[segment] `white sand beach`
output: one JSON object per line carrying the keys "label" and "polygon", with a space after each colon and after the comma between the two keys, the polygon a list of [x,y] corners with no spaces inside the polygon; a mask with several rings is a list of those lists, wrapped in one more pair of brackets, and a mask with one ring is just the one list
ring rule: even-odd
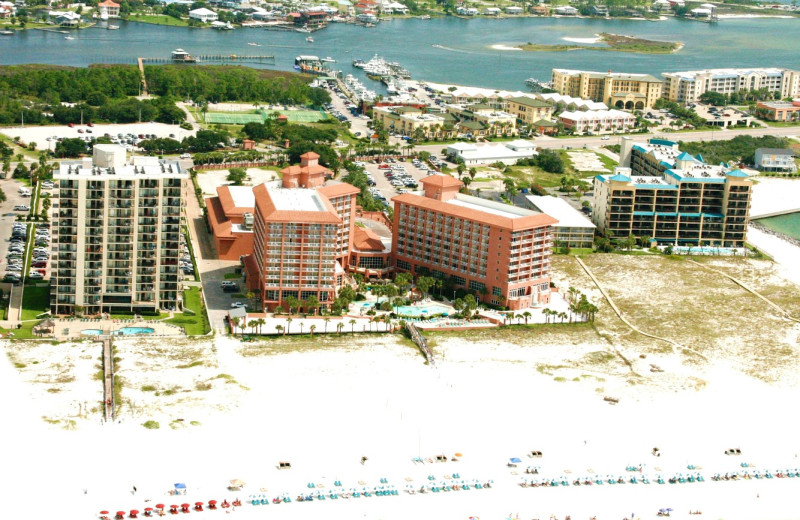
{"label": "white sand beach", "polygon": [[490,48],[496,50],[517,51],[521,51],[520,47],[511,46],[503,44],[495,44],[490,46]]}
{"label": "white sand beach", "polygon": [[599,43],[603,40],[598,36],[589,38],[585,37],[562,37],[562,40],[575,43],[592,44]]}
{"label": "white sand beach", "polygon": [[[711,483],[711,474],[741,470],[740,462],[753,462],[760,471],[794,466],[799,448],[792,419],[784,405],[800,398],[795,377],[773,386],[747,377],[722,362],[699,368],[668,357],[649,357],[667,371],[643,384],[630,384],[625,366],[599,372],[591,367],[573,370],[576,380],[557,381],[542,368],[577,359],[602,347],[581,343],[532,348],[503,342],[473,342],[458,338],[440,340],[438,367],[426,367],[416,350],[391,339],[355,340],[350,348],[276,352],[256,357],[235,339],[223,337],[172,346],[146,340],[122,340],[116,343],[126,395],[132,404],[121,411],[119,423],[101,425],[98,414],[81,419],[68,409],[83,400],[96,400],[99,384],[91,379],[100,344],[84,343],[12,348],[15,362],[29,365],[37,360],[74,366],[75,383],[70,394],[45,392],[23,368],[19,373],[6,361],[0,363],[0,388],[5,396],[2,412],[14,422],[8,433],[3,489],[14,500],[5,513],[35,510],[40,517],[56,513],[65,518],[97,518],[99,512],[228,499],[262,492],[269,497],[306,492],[309,481],[328,491],[338,479],[346,489],[378,486],[384,477],[400,491],[399,496],[360,498],[255,506],[246,504],[230,514],[243,518],[399,518],[500,519],[516,513],[522,518],[571,515],[575,518],[655,517],[659,508],[671,507],[680,519],[697,509],[712,518],[797,518],[794,502],[800,478]],[[642,464],[645,475],[688,473],[687,464],[701,468],[707,482],[690,484],[636,484],[526,489],[517,485],[527,466],[540,466],[540,477],[626,476],[625,466]],[[402,491],[409,482],[419,488],[433,474],[439,482],[455,472],[465,480],[494,481],[493,488],[411,496]],[[463,454],[458,462],[414,464],[411,458]],[[41,420],[61,414],[77,421],[69,429]],[[176,391],[169,396],[139,391],[146,383]],[[178,352],[190,352],[204,362],[179,366]],[[235,477],[248,483],[241,493],[229,493],[225,487]],[[177,481],[188,485],[186,497],[166,494]],[[161,429],[149,431],[141,426],[147,420],[159,421]],[[227,515],[220,510],[197,513],[200,518]],[[190,389],[207,380],[212,387],[203,393]],[[724,456],[727,448],[741,448],[743,456]],[[162,361],[150,356],[153,349],[167,350]],[[532,449],[544,452],[541,460],[525,457]],[[291,461],[291,470],[276,470],[278,461]],[[522,460],[516,469],[505,465],[512,456]],[[614,395],[620,402],[611,406],[602,395]],[[663,456],[651,456],[656,445]]]}

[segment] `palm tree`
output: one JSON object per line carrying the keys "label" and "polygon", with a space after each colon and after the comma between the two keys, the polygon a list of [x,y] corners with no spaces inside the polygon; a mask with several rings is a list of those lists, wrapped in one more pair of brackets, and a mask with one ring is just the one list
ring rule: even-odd
{"label": "palm tree", "polygon": [[562,324],[567,317],[567,314],[564,312],[560,312],[559,311],[558,316],[561,320],[561,322]]}
{"label": "palm tree", "polygon": [[280,334],[282,334],[284,329],[285,328],[281,325],[279,324],[275,326],[276,331]]}
{"label": "palm tree", "polygon": [[313,338],[314,331],[316,330],[316,325],[312,324],[310,327],[310,333]]}
{"label": "palm tree", "polygon": [[302,320],[300,323],[301,334],[303,334],[304,323]]}
{"label": "palm tree", "polygon": [[327,327],[329,322],[331,321],[329,317],[325,317],[323,321],[324,321],[324,332],[327,333]]}
{"label": "palm tree", "polygon": [[251,329],[251,333],[254,334],[255,334],[257,327],[258,329],[259,323],[258,325],[258,320],[251,320],[248,325]]}
{"label": "palm tree", "polygon": [[286,322],[287,323],[286,328],[286,333],[289,334],[290,332],[290,325],[293,320],[291,317],[287,317]]}
{"label": "palm tree", "polygon": [[338,322],[336,326],[337,331],[337,335],[340,335],[342,328],[343,330],[344,324],[343,322]]}
{"label": "palm tree", "polygon": [[351,326],[351,333],[354,333],[354,327],[356,323],[357,323],[355,319],[352,319],[348,321]]}
{"label": "palm tree", "polygon": [[525,311],[522,315],[523,316],[525,321],[525,325],[529,324],[528,323],[528,319],[533,315],[528,311]]}
{"label": "palm tree", "polygon": [[231,331],[234,336],[236,332],[236,328],[239,326],[241,319],[238,317],[234,317],[232,318],[231,319],[232,331]]}

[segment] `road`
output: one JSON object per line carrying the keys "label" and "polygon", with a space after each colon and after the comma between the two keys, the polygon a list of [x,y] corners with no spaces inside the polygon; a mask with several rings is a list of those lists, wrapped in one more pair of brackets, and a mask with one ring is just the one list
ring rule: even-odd
{"label": "road", "polygon": [[[763,136],[768,135],[788,137],[795,137],[800,136],[800,127],[764,127],[760,128],[727,130],[715,130],[691,132],[658,133],[654,134],[633,134],[629,136],[635,140],[646,140],[654,137],[677,141],[729,140],[739,135]],[[621,136],[610,136],[609,140],[604,140],[599,136],[593,136],[566,138],[556,138],[543,136],[532,140],[538,147],[551,149],[562,148],[584,148],[599,147],[610,144],[618,144]],[[415,151],[427,151],[438,155],[446,145],[437,144],[435,145],[422,145],[415,147]]]}

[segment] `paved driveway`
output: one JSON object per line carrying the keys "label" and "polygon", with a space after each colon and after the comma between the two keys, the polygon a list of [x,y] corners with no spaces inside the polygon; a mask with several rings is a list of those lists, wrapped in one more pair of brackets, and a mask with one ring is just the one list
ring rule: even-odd
{"label": "paved driveway", "polygon": [[[370,173],[376,182],[376,186],[389,202],[392,206],[391,198],[397,195],[397,188],[391,185],[385,174],[392,170],[380,169],[378,164],[367,163],[366,171]],[[427,176],[428,172],[421,170],[416,167],[409,161],[398,163],[405,167],[406,173],[410,175],[414,180],[418,182],[423,178]],[[401,187],[402,189],[409,190],[409,188]]]}

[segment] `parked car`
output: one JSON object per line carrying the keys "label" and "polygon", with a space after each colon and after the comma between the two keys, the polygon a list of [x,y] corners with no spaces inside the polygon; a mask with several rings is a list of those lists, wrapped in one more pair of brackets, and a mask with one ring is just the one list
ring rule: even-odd
{"label": "parked car", "polygon": [[30,211],[30,207],[27,205],[17,205],[13,207],[15,211]]}
{"label": "parked car", "polygon": [[231,303],[231,308],[242,308],[247,309],[248,307],[246,303],[237,301]]}

